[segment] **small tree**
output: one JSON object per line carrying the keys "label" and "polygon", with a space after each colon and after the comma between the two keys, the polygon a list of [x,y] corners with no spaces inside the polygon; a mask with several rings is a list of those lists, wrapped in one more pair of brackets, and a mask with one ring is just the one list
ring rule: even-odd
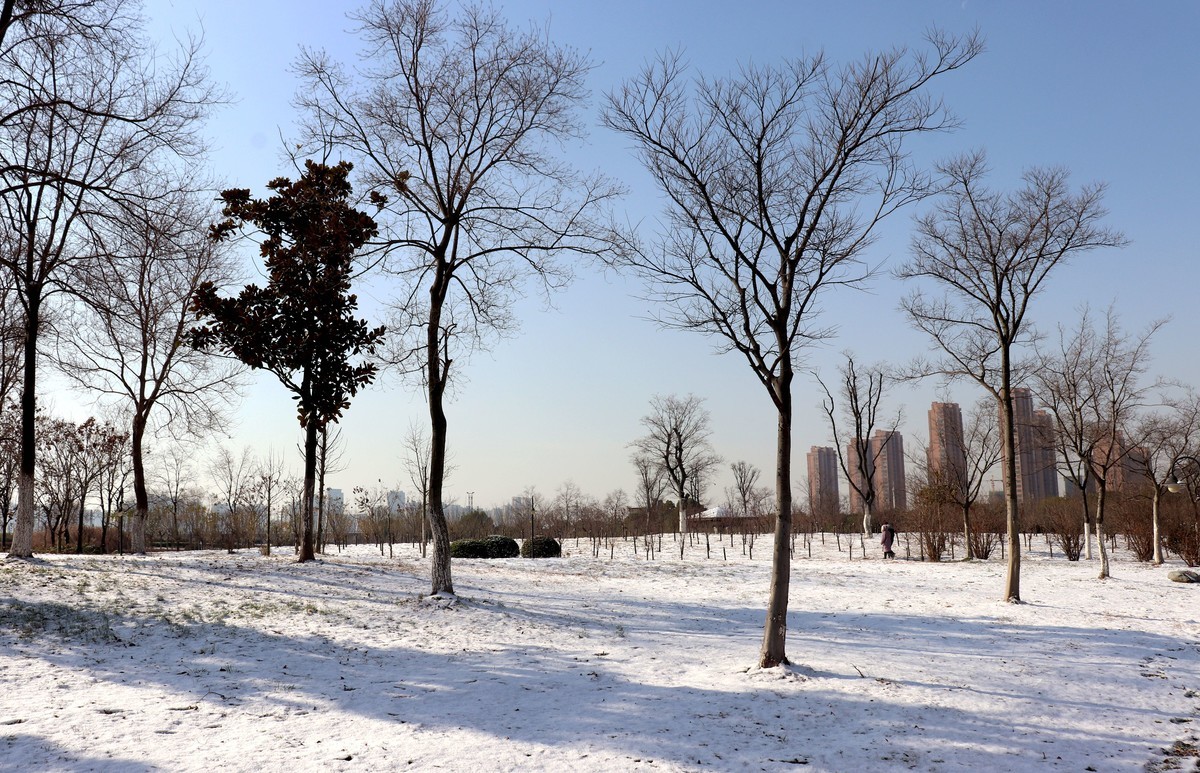
{"label": "small tree", "polygon": [[1132,466],[1128,461],[1138,444],[1132,438],[1136,412],[1145,406],[1150,387],[1138,382],[1148,368],[1150,338],[1165,322],[1152,322],[1141,335],[1130,336],[1121,330],[1115,310],[1110,306],[1102,330],[1094,329],[1086,307],[1076,330],[1060,335],[1061,350],[1040,356],[1036,376],[1070,452],[1085,466],[1085,474],[1078,484],[1083,491],[1089,478],[1097,483],[1094,520],[1101,565],[1099,579],[1107,579],[1111,573],[1104,537],[1104,521],[1108,496],[1113,476]]}
{"label": "small tree", "polygon": [[604,255],[624,240],[608,221],[603,206],[621,190],[602,175],[579,175],[554,155],[554,149],[581,136],[578,110],[587,99],[586,78],[591,66],[585,54],[557,45],[540,29],[515,30],[494,9],[472,4],[450,11],[435,0],[376,0],[354,15],[368,65],[353,71],[360,83],[322,51],[304,50],[296,67],[307,83],[295,100],[305,115],[304,137],[314,151],[344,153],[358,160],[363,185],[386,199],[380,248],[387,253],[386,268],[403,283],[393,323],[399,368],[420,373],[428,400],[430,423],[427,508],[433,539],[431,594],[454,594],[443,496],[447,459],[446,390],[471,351],[514,328],[513,304],[527,279],[550,291],[565,284],[571,271],[557,262],[559,256]]}
{"label": "small tree", "polygon": [[273,541],[272,528],[272,516],[276,505],[283,497],[286,472],[284,465],[283,457],[270,448],[267,453],[258,463],[256,473],[257,480],[256,485],[258,496],[262,498],[265,511],[265,553],[270,556]]}
{"label": "small tree", "polygon": [[31,558],[34,523],[34,484],[40,336],[47,330],[46,315],[56,296],[79,293],[78,273],[95,255],[92,239],[102,222],[121,212],[124,205],[140,199],[139,182],[148,174],[169,174],[176,163],[192,164],[203,149],[197,126],[218,95],[209,85],[194,40],[185,45],[171,62],[157,57],[146,39],[144,22],[133,0],[93,0],[69,2],[22,2],[5,21],[0,10],[0,33],[6,38],[0,54],[0,174],[0,284],[14,289],[23,311],[21,416],[22,432],[18,504],[10,555],[16,558]]}
{"label": "small tree", "polygon": [[[851,487],[863,503],[862,534],[867,537],[873,532],[872,517],[876,495],[875,472],[880,458],[895,435],[903,418],[899,409],[892,418],[884,420],[883,442],[873,442],[873,433],[882,421],[878,412],[890,378],[885,367],[879,364],[862,368],[857,365],[852,354],[846,352],[846,362],[840,369],[841,377],[837,397],[821,379],[816,377],[826,396],[822,406],[829,420],[839,464]],[[841,414],[849,425],[839,432],[837,402],[840,398],[842,402]]]}
{"label": "small tree", "polygon": [[762,470],[751,464],[741,460],[730,465],[735,485],[729,493],[731,502],[736,504],[738,514],[743,518],[748,517],[753,513],[757,502],[757,485]]}
{"label": "small tree", "polygon": [[976,555],[975,545],[976,539],[971,517],[972,510],[981,495],[987,476],[1000,460],[1001,452],[997,414],[993,400],[984,397],[975,403],[968,414],[962,445],[963,453],[949,457],[946,471],[940,473],[942,481],[949,486],[947,493],[960,510],[962,515],[966,553],[968,559],[987,557]]}
{"label": "small tree", "polygon": [[19,473],[21,430],[19,406],[5,402],[0,402],[0,549],[6,548],[12,511],[12,501],[16,488]]}
{"label": "small tree", "polygon": [[647,537],[651,532],[651,526],[653,514],[661,501],[666,488],[667,483],[663,472],[654,459],[644,452],[638,451],[631,458],[637,474],[637,494],[645,515],[644,525],[642,531]]}
{"label": "small tree", "polygon": [[294,396],[300,425],[305,429],[303,531],[299,561],[314,560],[313,503],[319,431],[348,409],[350,397],[375,378],[375,363],[350,364],[350,357],[372,353],[384,334],[384,328],[370,329],[365,321],[354,319],[357,298],[349,292],[352,261],[359,248],[377,232],[373,219],[347,204],[351,191],[347,178],[352,165],[344,162],[332,167],[307,161],[303,175],[295,182],[280,177],[267,185],[276,195],[264,200],[252,199],[247,189],[231,189],[222,193],[226,219],[213,227],[213,239],[226,239],[250,223],[266,235],[260,246],[269,276],[266,287],[246,286],[236,298],[219,298],[211,282],[200,287],[194,307],[205,323],[192,332],[192,343],[199,348],[222,348],[251,367],[270,370]]}
{"label": "small tree", "polygon": [[218,529],[217,539],[223,540],[228,551],[232,553],[237,544],[242,517],[253,495],[254,479],[254,461],[248,445],[238,456],[225,447],[221,447],[210,461],[208,471],[216,487],[214,497],[218,512],[217,523],[224,522],[223,528]]}
{"label": "small tree", "polygon": [[1033,169],[1024,175],[1025,186],[1010,195],[991,190],[982,182],[987,172],[985,155],[978,153],[950,161],[939,168],[948,182],[938,206],[918,220],[909,262],[896,273],[900,278],[928,281],[941,295],[930,297],[920,288],[903,300],[901,305],[915,328],[929,335],[939,353],[938,359],[915,363],[917,374],[973,380],[995,398],[1000,410],[1003,472],[1007,520],[1008,563],[1003,599],[1020,603],[1020,515],[1018,506],[1013,399],[1015,354],[1030,335],[1029,306],[1054,268],[1077,254],[1100,247],[1122,245],[1125,238],[1099,224],[1106,211],[1102,208],[1103,185],[1091,185],[1072,192],[1064,169]]}
{"label": "small tree", "polygon": [[419,497],[420,519],[420,550],[422,558],[426,556],[428,539],[427,532],[428,522],[427,501],[429,482],[430,442],[428,436],[417,423],[412,422],[403,440],[403,464]]}
{"label": "small tree", "polygon": [[132,552],[145,553],[145,525],[149,507],[145,458],[146,443],[159,428],[176,439],[204,435],[224,425],[224,410],[237,395],[239,366],[229,359],[214,357],[181,344],[190,324],[193,297],[204,281],[225,285],[232,270],[225,249],[206,238],[206,223],[212,208],[187,191],[159,190],[147,184],[140,198],[115,217],[103,222],[92,232],[98,255],[88,263],[80,282],[86,300],[59,340],[58,361],[68,379],[128,413],[135,510],[132,525]]}
{"label": "small tree", "polygon": [[1175,469],[1182,459],[1190,455],[1189,451],[1200,446],[1200,396],[1189,390],[1184,396],[1165,399],[1160,409],[1145,413],[1140,417],[1135,434],[1141,442],[1144,453],[1134,456],[1134,463],[1146,477],[1151,489],[1152,546],[1151,559],[1156,566],[1164,562],[1161,521],[1162,495],[1175,473]]}
{"label": "small tree", "polygon": [[665,325],[715,336],[726,349],[740,353],[768,395],[777,413],[775,524],[771,579],[760,666],[784,665],[791,552],[791,461],[794,375],[805,349],[833,334],[833,328],[815,321],[827,290],[861,282],[873,273],[862,259],[878,225],[894,211],[932,192],[929,178],[910,164],[904,142],[913,135],[951,128],[955,122],[941,102],[927,95],[929,82],[968,63],[983,47],[978,37],[957,38],[933,32],[929,54],[899,48],[872,54],[837,68],[820,55],[763,66],[744,66],[728,78],[692,78],[679,53],[664,54],[608,96],[603,122],[629,139],[666,200],[666,226],[652,246],[623,255],[619,264],[647,281],[649,297]]}
{"label": "small tree", "polygon": [[713,451],[709,441],[711,433],[709,412],[703,406],[704,399],[689,394],[685,397],[655,395],[651,401],[651,411],[640,420],[648,433],[632,443],[640,456],[652,459],[672,487],[678,500],[679,533],[687,534],[687,504],[690,497],[698,500],[698,492],[691,488],[693,483],[703,480],[707,473],[719,463],[720,459]]}

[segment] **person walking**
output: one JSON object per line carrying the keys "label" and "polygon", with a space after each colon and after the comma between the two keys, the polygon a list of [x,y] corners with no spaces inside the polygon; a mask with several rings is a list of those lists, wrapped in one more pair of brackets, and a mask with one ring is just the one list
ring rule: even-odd
{"label": "person walking", "polygon": [[894,559],[895,555],[892,549],[896,533],[890,522],[885,521],[881,527],[881,539],[880,543],[883,549],[885,559]]}

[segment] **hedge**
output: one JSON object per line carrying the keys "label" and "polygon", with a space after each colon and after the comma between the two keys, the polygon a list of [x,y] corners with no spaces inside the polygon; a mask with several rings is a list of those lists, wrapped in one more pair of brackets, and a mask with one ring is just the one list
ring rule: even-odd
{"label": "hedge", "polygon": [[553,538],[546,536],[536,536],[529,540],[525,540],[521,547],[520,555],[525,558],[553,558],[562,557],[561,545]]}

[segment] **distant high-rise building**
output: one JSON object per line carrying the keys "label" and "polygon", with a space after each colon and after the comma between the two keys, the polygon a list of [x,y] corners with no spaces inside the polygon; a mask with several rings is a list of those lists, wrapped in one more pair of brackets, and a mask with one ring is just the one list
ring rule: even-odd
{"label": "distant high-rise building", "polygon": [[809,514],[830,514],[839,512],[838,467],[836,449],[831,447],[822,447],[812,446],[807,456],[809,496]]}
{"label": "distant high-rise building", "polygon": [[961,409],[957,403],[933,402],[928,413],[929,433],[929,443],[927,455],[928,468],[931,480],[936,478],[943,483],[960,487],[965,484],[966,462],[965,442]]}
{"label": "distant high-rise building", "polygon": [[[863,473],[856,442],[852,441],[847,444],[845,451],[845,458],[849,476],[849,509],[851,513],[861,513],[864,509],[864,501],[859,491],[865,488]],[[866,461],[867,475],[871,475],[874,467],[868,450],[868,457]]]}
{"label": "distant high-rise building", "polygon": [[391,490],[387,494],[388,511],[394,514],[399,512],[406,506],[406,494],[402,491]]}
{"label": "distant high-rise building", "polygon": [[339,513],[344,511],[344,495],[342,489],[332,488],[326,488],[326,504],[327,512]]}
{"label": "distant high-rise building", "polygon": [[[902,510],[907,508],[905,472],[902,435],[898,432],[877,429],[868,442],[868,460],[867,467],[870,474],[875,495],[873,509],[877,511],[891,509]],[[850,471],[852,484],[856,483],[863,489],[862,478],[854,442],[847,445],[847,461]],[[864,508],[863,499],[851,484],[850,499],[850,512],[862,512]]]}
{"label": "distant high-rise building", "polygon": [[876,507],[885,510],[903,510],[907,508],[905,465],[902,437],[899,432],[877,430],[871,440],[872,453],[876,460],[875,474],[877,478],[876,485]]}
{"label": "distant high-rise building", "polygon": [[[1110,463],[1105,485],[1107,491],[1123,491],[1127,488],[1153,484],[1147,476],[1146,468],[1147,450],[1141,447],[1128,448],[1123,438],[1118,437],[1114,449],[1111,453],[1111,458],[1118,461]],[[1095,457],[1104,460],[1109,451],[1110,443],[1105,439],[1097,443],[1093,453]]]}
{"label": "distant high-rise building", "polygon": [[1042,478],[1038,487],[1042,498],[1059,497],[1059,476],[1057,466],[1057,454],[1055,440],[1055,424],[1052,415],[1044,410],[1036,410],[1034,414],[1034,431],[1033,435],[1036,449],[1036,474]]}
{"label": "distant high-rise building", "polygon": [[1017,497],[1019,501],[1031,504],[1046,498],[1058,496],[1058,480],[1054,442],[1054,426],[1052,417],[1044,410],[1034,410],[1031,390],[1025,388],[1013,388],[1013,415],[1016,437]]}

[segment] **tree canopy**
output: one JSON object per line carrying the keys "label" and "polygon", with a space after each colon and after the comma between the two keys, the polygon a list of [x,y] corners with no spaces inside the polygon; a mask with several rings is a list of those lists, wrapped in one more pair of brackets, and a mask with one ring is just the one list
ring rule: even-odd
{"label": "tree canopy", "polygon": [[356,392],[373,380],[378,366],[370,361],[351,362],[351,358],[373,353],[385,333],[384,327],[370,328],[367,321],[356,319],[357,297],[349,292],[353,260],[358,250],[378,232],[373,218],[347,203],[352,191],[348,178],[352,166],[345,162],[332,166],[306,161],[304,174],[296,181],[278,177],[267,185],[276,194],[266,199],[253,199],[247,189],[232,189],[222,192],[224,220],[212,226],[212,239],[224,241],[250,224],[262,232],[261,250],[268,276],[267,286],[248,285],[234,298],[220,298],[211,282],[201,286],[193,307],[205,322],[191,331],[191,342],[199,348],[222,349],[253,368],[269,370],[293,393],[301,426],[306,429],[303,518],[304,530],[300,561],[313,559],[313,504],[318,434],[329,422],[336,422]]}

